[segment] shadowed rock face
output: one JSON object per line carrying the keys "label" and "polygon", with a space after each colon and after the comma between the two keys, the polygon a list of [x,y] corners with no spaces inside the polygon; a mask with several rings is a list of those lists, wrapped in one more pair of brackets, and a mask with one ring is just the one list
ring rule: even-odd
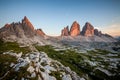
{"label": "shadowed rock face", "polygon": [[68,36],[69,34],[69,30],[68,26],[64,28],[61,32],[61,36]]}
{"label": "shadowed rock face", "polygon": [[28,38],[33,37],[36,35],[34,34],[45,35],[43,31],[42,33],[42,30],[39,30],[38,32],[38,29],[36,34],[36,31],[35,31],[33,26],[27,17],[25,15],[24,20],[23,18],[21,24],[20,22],[16,23],[14,23],[14,22],[10,24],[6,24],[5,26],[0,29],[0,38],[4,38],[8,37],[13,36],[21,38],[28,37]]}
{"label": "shadowed rock face", "polygon": [[100,31],[97,30],[99,29],[94,29],[94,35],[98,36],[102,36],[102,32]]}
{"label": "shadowed rock face", "polygon": [[73,23],[70,30],[70,36],[76,36],[80,35],[80,26],[76,21],[74,22]]}
{"label": "shadowed rock face", "polygon": [[86,23],[82,30],[82,34],[85,36],[94,36],[94,27],[88,22],[86,22]]}

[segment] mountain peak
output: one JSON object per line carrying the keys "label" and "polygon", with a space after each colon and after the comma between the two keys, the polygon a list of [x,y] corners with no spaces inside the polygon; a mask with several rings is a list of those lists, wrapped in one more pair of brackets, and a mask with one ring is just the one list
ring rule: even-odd
{"label": "mountain peak", "polygon": [[92,24],[90,22],[86,22],[86,24]]}
{"label": "mountain peak", "polygon": [[10,24],[6,23],[8,24],[5,24],[6,29],[7,28],[10,27]]}
{"label": "mountain peak", "polygon": [[30,22],[28,18],[25,16],[24,16],[23,20],[27,22]]}
{"label": "mountain peak", "polygon": [[42,36],[46,35],[43,31],[42,29],[37,29],[36,32],[38,35]]}
{"label": "mountain peak", "polygon": [[86,22],[83,28],[82,33],[84,36],[94,36],[94,27],[88,22]]}
{"label": "mountain peak", "polygon": [[61,32],[61,36],[68,36],[69,34],[69,27],[67,26],[68,27],[64,27],[64,28]]}
{"label": "mountain peak", "polygon": [[23,21],[22,19],[22,24],[23,24],[29,27],[34,31],[34,27],[33,26],[29,20],[25,15]]}
{"label": "mountain peak", "polygon": [[76,36],[80,34],[80,26],[78,22],[76,21],[74,21],[71,27],[70,32],[71,37],[72,36]]}
{"label": "mountain peak", "polygon": [[75,23],[79,23],[76,21],[72,22]]}

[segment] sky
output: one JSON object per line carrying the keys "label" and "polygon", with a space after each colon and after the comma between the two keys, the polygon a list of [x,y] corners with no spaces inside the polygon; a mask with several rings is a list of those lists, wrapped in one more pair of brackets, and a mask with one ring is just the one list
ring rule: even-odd
{"label": "sky", "polygon": [[70,28],[73,22],[76,21],[80,24],[80,29],[82,30],[83,27],[86,22],[90,22],[94,27],[100,30],[104,33],[107,33],[113,36],[120,36],[120,0],[0,0],[0,27],[2,27],[7,23],[17,22],[21,21],[26,15],[28,19],[29,19],[35,28],[36,29],[41,28],[47,35],[56,36],[60,35],[61,33],[61,29],[62,29],[68,25],[69,27]]}

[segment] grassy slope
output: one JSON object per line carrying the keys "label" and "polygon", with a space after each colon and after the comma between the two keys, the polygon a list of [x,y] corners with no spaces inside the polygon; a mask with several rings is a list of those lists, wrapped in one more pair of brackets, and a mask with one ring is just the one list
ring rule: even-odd
{"label": "grassy slope", "polygon": [[19,44],[15,42],[3,42],[1,39],[0,42],[0,54],[4,52],[11,51],[12,50],[14,52],[19,53],[20,52],[27,53],[31,51],[29,48],[30,47],[19,47]]}
{"label": "grassy slope", "polygon": [[[18,53],[21,52],[23,52],[23,54],[31,52],[32,51],[28,48],[30,47],[19,47],[19,44],[15,42],[3,42],[1,39],[0,42],[0,79],[2,77],[9,71],[8,75],[3,79],[5,80],[9,80],[15,78],[17,75],[17,80],[21,80],[22,77],[24,76],[24,77],[28,75],[26,74],[30,74],[26,71],[27,67],[21,67],[20,71],[19,72],[15,72],[12,68],[11,66],[10,68],[10,64],[13,63],[17,63],[17,61],[16,57],[8,55],[9,54],[1,54],[4,52],[10,51]],[[33,80],[35,80],[34,78]]]}
{"label": "grassy slope", "polygon": [[[118,76],[110,77],[103,73],[103,72],[96,70],[93,75],[91,75],[91,71],[92,73],[94,68],[95,69],[98,66],[104,65],[106,68],[107,70],[109,63],[110,62],[105,62],[101,56],[103,56],[111,52],[103,50],[96,49],[98,50],[95,51],[89,51],[86,53],[78,53],[74,51],[70,50],[66,50],[62,51],[64,50],[59,51],[55,51],[51,46],[47,45],[45,46],[36,46],[36,47],[39,51],[43,51],[47,53],[49,57],[50,57],[61,62],[63,65],[68,66],[79,75],[81,76],[85,76],[85,74],[89,74],[87,75],[93,79],[93,80],[97,79],[98,80],[104,80],[102,79],[112,80],[116,79],[116,80],[120,77]],[[87,60],[93,62],[99,62],[96,66],[92,66],[88,63],[90,62],[84,62]],[[120,58],[120,56],[116,57],[119,58]],[[114,70],[115,69],[111,70],[114,71]],[[112,54],[114,54],[113,52]],[[118,69],[119,71],[119,68]]]}

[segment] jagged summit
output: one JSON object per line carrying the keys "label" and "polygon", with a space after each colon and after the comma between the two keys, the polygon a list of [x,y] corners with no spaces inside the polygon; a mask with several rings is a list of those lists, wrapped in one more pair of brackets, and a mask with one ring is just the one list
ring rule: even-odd
{"label": "jagged summit", "polygon": [[74,36],[75,37],[75,41],[88,42],[92,42],[90,41],[95,42],[93,41],[98,42],[112,42],[116,41],[113,37],[107,34],[103,34],[102,32],[97,29],[95,29],[93,25],[89,22],[86,22],[84,26],[83,27],[82,31],[80,31],[80,26],[78,22],[76,21],[74,21],[70,29],[70,32],[67,27],[66,27],[61,31],[62,33],[61,34],[63,41],[64,39],[67,40],[67,39],[70,40],[68,39],[74,40]]}
{"label": "jagged summit", "polygon": [[[29,38],[33,38],[37,36],[45,37],[47,35],[41,30],[43,29],[39,29],[35,30],[34,27],[28,18],[25,16],[22,20],[22,22],[20,22],[14,23],[14,22],[10,24],[6,24],[5,26],[0,29],[0,38],[8,40],[8,39],[17,40],[19,38],[23,39],[27,38],[31,39]],[[86,22],[81,32],[80,30],[80,26],[78,22],[76,21],[74,21],[71,26],[69,30],[69,26],[64,27],[64,29],[62,29],[61,34],[61,36],[67,36],[65,37],[69,36],[72,37],[83,36],[78,40],[82,40],[81,39],[86,37],[90,38],[88,37],[93,37],[95,38],[91,40],[95,41],[94,40],[98,41],[99,40],[104,41],[106,40],[102,40],[103,39],[103,37],[110,41],[114,41],[110,39],[113,39],[113,37],[111,37],[111,36],[107,34],[103,34],[102,32],[97,29],[94,29],[94,26],[89,23],[91,22]],[[99,39],[97,39],[93,36],[98,36],[98,38],[101,38]],[[88,40],[90,39],[85,39],[85,41]]]}
{"label": "jagged summit", "polygon": [[76,36],[80,34],[80,26],[78,22],[76,21],[74,21],[70,29],[70,35],[72,36]]}
{"label": "jagged summit", "polygon": [[75,20],[71,26],[70,30],[70,32],[68,27],[69,26],[65,27],[64,28],[61,32],[61,36],[78,36],[80,33],[80,26],[78,22],[76,21]]}
{"label": "jagged summit", "polygon": [[94,27],[88,22],[86,22],[82,30],[82,35],[87,36],[94,36]]}
{"label": "jagged summit", "polygon": [[61,32],[61,36],[69,36],[69,26],[65,27],[64,28]]}
{"label": "jagged summit", "polygon": [[[5,40],[9,40],[20,41],[22,38],[23,42],[25,41],[29,42],[33,41],[31,42],[36,42],[35,38],[33,37],[39,36],[44,37],[45,34],[41,29],[35,30],[34,27],[27,17],[25,16],[22,20],[22,22],[18,22],[14,23],[14,22],[10,24],[6,24],[5,26],[0,29],[0,38]],[[39,41],[38,39],[37,41]],[[31,39],[33,40],[30,40]]]}
{"label": "jagged summit", "polygon": [[27,26],[31,28],[33,31],[34,29],[34,27],[33,26],[27,17],[25,16],[23,20],[22,19],[22,24]]}
{"label": "jagged summit", "polygon": [[37,28],[36,33],[41,36],[45,36],[46,35],[43,31],[42,29],[38,29]]}
{"label": "jagged summit", "polygon": [[10,24],[5,24],[5,26],[6,28],[10,27]]}

